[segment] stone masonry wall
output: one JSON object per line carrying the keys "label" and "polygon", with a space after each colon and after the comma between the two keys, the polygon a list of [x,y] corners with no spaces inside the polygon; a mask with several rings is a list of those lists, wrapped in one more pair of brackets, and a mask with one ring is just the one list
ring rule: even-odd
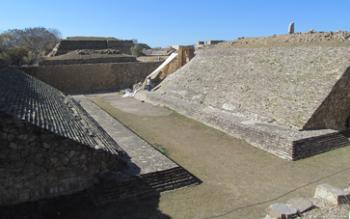
{"label": "stone masonry wall", "polygon": [[70,51],[81,49],[89,49],[98,50],[111,48],[112,49],[116,49],[120,50],[121,53],[127,54],[131,54],[131,50],[130,50],[133,45],[133,41],[129,40],[62,40],[59,45],[58,48],[56,55],[61,55],[66,53]]}
{"label": "stone masonry wall", "polygon": [[0,113],[0,170],[1,174],[0,183],[0,205],[7,205],[48,198],[60,195],[71,194],[85,189],[97,182],[99,175],[111,170],[115,171],[124,167],[124,163],[117,156],[100,149],[94,149],[90,147],[62,137],[13,117],[6,114]]}
{"label": "stone masonry wall", "polygon": [[130,56],[121,56],[119,57],[103,57],[99,58],[81,59],[83,58],[75,59],[62,59],[64,60],[58,59],[44,60],[40,62],[40,65],[61,65],[80,64],[92,64],[107,63],[111,63],[130,62],[136,62],[136,57]]}
{"label": "stone masonry wall", "polygon": [[[209,106],[219,110],[250,117],[246,120],[262,121],[293,128],[299,130],[303,129],[314,113],[330,94],[338,81],[344,74],[350,65],[350,53],[348,47],[277,47],[275,48],[231,48],[221,49],[215,48],[198,51],[195,58],[189,63],[164,80],[159,89],[153,94],[165,99],[171,99],[182,100],[191,105]],[[327,105],[333,107],[332,114],[323,120],[339,117],[335,122],[343,124],[343,113],[349,110],[345,106],[343,111],[338,111],[339,105]],[[338,124],[334,125],[329,121],[319,125],[310,124],[309,129],[338,128]],[[339,97],[348,98],[346,89],[341,89]],[[343,84],[347,83],[345,78]],[[175,105],[179,101],[174,101]]]}
{"label": "stone masonry wall", "polygon": [[124,63],[102,64],[69,65],[61,65],[43,66],[22,68],[25,72],[58,89],[67,94],[76,94],[119,91],[118,90],[132,87],[132,85],[141,81],[161,64],[160,62],[152,62],[148,63]]}

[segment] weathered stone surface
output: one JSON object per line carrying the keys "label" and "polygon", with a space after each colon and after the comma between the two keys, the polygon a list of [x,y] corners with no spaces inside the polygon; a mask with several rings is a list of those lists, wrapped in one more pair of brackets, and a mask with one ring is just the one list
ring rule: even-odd
{"label": "weathered stone surface", "polygon": [[321,199],[329,203],[330,204],[337,205],[342,204],[349,203],[350,197],[350,193],[343,190],[339,188],[326,184],[322,184],[317,186],[314,197],[320,199]]}
{"label": "weathered stone surface", "polygon": [[25,72],[58,89],[67,94],[83,94],[105,92],[114,92],[122,89],[129,88],[133,85],[141,81],[161,64],[161,62],[149,62],[147,63],[135,62],[129,63],[117,63],[87,64],[79,65],[81,64],[63,65],[50,65],[34,67],[28,67],[22,68]]}
{"label": "weathered stone surface", "polygon": [[[102,143],[104,149],[116,154],[122,151],[114,141],[101,129],[97,125],[78,104],[58,90],[16,69],[9,68],[0,71],[0,111],[13,116],[19,119],[16,123],[17,128],[25,125],[19,120],[23,120],[36,126],[47,130],[56,134],[78,142],[93,147]],[[5,130],[8,134],[8,141],[15,137],[26,141],[28,137],[25,132],[18,135],[18,130],[12,126],[6,127],[5,125]],[[94,136],[89,135],[89,133],[94,133]],[[52,138],[49,134],[46,138]],[[36,137],[31,135],[31,138]]]}
{"label": "weathered stone surface", "polygon": [[337,131],[346,129],[350,106],[350,99],[347,95],[350,91],[349,69],[350,65],[350,47],[309,46],[311,47],[247,48],[215,48],[198,51],[196,57],[188,64],[163,81],[159,89],[146,95],[146,100],[158,104],[165,105],[181,113],[224,131],[235,137],[242,138],[253,145],[287,159],[298,159],[326,151],[334,147],[343,146],[348,143],[347,137]]}
{"label": "weathered stone surface", "polygon": [[288,27],[288,33],[290,34],[294,34],[295,30],[295,23],[293,22],[291,22]]}
{"label": "weathered stone surface", "polygon": [[87,49],[99,50],[108,49],[116,49],[126,54],[131,54],[131,48],[134,44],[135,43],[131,40],[123,40],[103,39],[68,39],[64,40],[61,40],[59,44],[57,45],[55,55],[59,55],[64,54],[70,51],[76,50]]}
{"label": "weathered stone surface", "polygon": [[[295,48],[269,48],[247,49],[234,48],[226,49],[209,49],[200,51],[191,62],[175,74],[164,81],[157,94],[186,100],[190,103],[194,104],[202,100],[204,106],[209,105],[216,108],[242,114],[247,116],[251,113],[251,119],[255,116],[262,121],[274,121],[273,123],[282,124],[302,129],[335,86],[338,80],[348,75],[347,69],[350,65],[350,48],[297,47]],[[338,128],[325,125],[321,127],[313,128]],[[345,119],[338,125],[343,128]],[[345,101],[339,98],[338,101]]]}
{"label": "weathered stone surface", "polygon": [[69,56],[70,52],[69,54],[58,56],[50,57],[46,58],[40,62],[40,65],[61,65],[82,64],[91,64],[112,63],[116,63],[133,62],[137,62],[136,57],[129,55],[103,55],[99,54],[85,55],[83,56],[79,55],[73,56],[74,55]]}
{"label": "weathered stone surface", "polygon": [[297,209],[289,205],[281,203],[278,203],[270,205],[267,211],[268,211],[268,216],[275,218],[287,219],[295,217],[297,214]]}
{"label": "weathered stone surface", "polygon": [[302,213],[309,210],[313,208],[314,206],[313,202],[308,199],[304,198],[294,198],[287,201],[287,204],[295,208],[300,213]]}
{"label": "weathered stone surface", "polygon": [[[109,171],[117,171],[125,167],[124,153],[108,134],[103,131],[82,109],[78,104],[67,98],[60,92],[49,86],[25,74],[14,69],[5,69],[0,72],[0,140],[1,144],[0,151],[0,205],[9,205],[69,194],[86,189],[98,181],[98,177]],[[95,149],[95,145],[99,145],[99,149]],[[90,137],[89,133],[95,133]]]}

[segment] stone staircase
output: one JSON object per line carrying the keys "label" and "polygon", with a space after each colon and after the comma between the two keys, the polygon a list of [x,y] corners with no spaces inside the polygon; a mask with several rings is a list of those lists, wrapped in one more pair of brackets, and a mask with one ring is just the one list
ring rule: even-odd
{"label": "stone staircase", "polygon": [[89,199],[93,201],[94,204],[98,206],[132,199],[140,199],[157,195],[161,192],[167,191],[175,189],[186,186],[200,184],[201,182],[200,180],[181,167],[177,167],[167,170],[146,174],[139,176],[135,176],[127,177],[121,180],[121,178],[115,179],[109,179],[102,182],[98,187],[94,188],[89,191]]}

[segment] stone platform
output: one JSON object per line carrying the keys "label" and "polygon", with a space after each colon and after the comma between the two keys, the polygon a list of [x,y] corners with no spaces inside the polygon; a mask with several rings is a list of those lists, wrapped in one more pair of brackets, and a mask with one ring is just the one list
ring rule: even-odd
{"label": "stone platform", "polygon": [[248,118],[243,115],[235,114],[226,110],[218,109],[214,107],[192,104],[190,105],[184,101],[170,97],[167,99],[161,98],[153,93],[141,92],[136,95],[138,99],[158,105],[165,106],[175,110],[180,113],[202,122],[211,127],[224,131],[234,137],[243,139],[254,146],[271,153],[279,157],[289,160],[296,160],[305,158],[337,148],[349,145],[348,133],[330,129],[314,130],[301,131],[294,128],[270,123],[265,121],[261,121]]}
{"label": "stone platform", "polygon": [[236,48],[230,45],[226,48],[216,47],[201,50],[196,53],[196,57],[183,67],[168,77],[154,90],[148,93],[138,93],[135,97],[157,104],[166,106],[184,115],[221,130],[233,136],[244,140],[252,145],[285,159],[296,160],[349,144],[345,131],[350,127],[350,100],[349,96],[350,74],[350,52],[348,44],[336,47],[324,45],[319,46],[274,47],[270,48]]}
{"label": "stone platform", "polygon": [[133,132],[129,129],[124,126],[123,124],[116,120],[107,113],[101,109],[87,98],[84,96],[80,95],[78,96],[74,96],[74,99],[89,113],[91,117],[99,123],[99,124],[131,158],[131,161],[139,167],[140,169],[139,175],[168,170],[173,168],[178,167],[178,165],[162,154],[145,141],[139,137]]}

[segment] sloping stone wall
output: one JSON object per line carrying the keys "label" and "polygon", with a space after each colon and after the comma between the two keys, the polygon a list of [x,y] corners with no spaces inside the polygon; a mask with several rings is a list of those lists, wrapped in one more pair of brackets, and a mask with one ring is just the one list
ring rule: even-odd
{"label": "sloping stone wall", "polygon": [[131,87],[135,84],[144,80],[146,76],[156,69],[161,63],[159,62],[150,62],[148,63],[125,63],[103,64],[65,65],[56,65],[22,68],[25,72],[49,84],[67,94],[82,94],[104,92],[111,92]]}
{"label": "sloping stone wall", "polygon": [[[187,102],[191,105],[198,105],[209,106],[221,110],[250,117],[251,119],[269,122],[297,129],[303,129],[305,125],[335,87],[339,79],[343,77],[350,65],[350,51],[348,47],[297,47],[291,48],[281,47],[279,48],[233,48],[219,49],[215,48],[199,51],[193,60],[174,74],[164,80],[160,88],[153,94],[163,99],[172,98]],[[309,123],[308,129],[344,127],[344,121],[337,120],[336,125],[331,122],[324,122],[320,125],[316,123]],[[338,105],[329,105],[328,109],[333,108],[331,117],[341,116],[334,112],[338,110]],[[340,91],[346,96],[347,90]],[[327,119],[332,119],[328,115]]]}
{"label": "sloping stone wall", "polygon": [[337,130],[344,130],[350,128],[350,93],[350,68],[348,68],[335,85],[333,89],[312,116],[306,124],[304,128],[306,129],[325,128],[329,128]]}
{"label": "sloping stone wall", "polygon": [[136,57],[130,56],[122,56],[118,57],[106,57],[85,59],[81,58],[73,59],[51,59],[44,60],[40,62],[40,65],[61,65],[80,64],[91,64],[108,63],[112,63],[131,62],[137,62]]}
{"label": "sloping stone wall", "polygon": [[130,158],[126,154],[112,138],[80,107],[79,103],[66,96],[56,89],[14,68],[5,68],[0,70],[0,178],[0,205],[8,205],[22,202],[39,200],[72,193],[83,190],[95,183],[100,175],[110,171],[116,171],[124,167]]}
{"label": "sloping stone wall", "polygon": [[283,158],[293,160],[299,159],[336,148],[348,145],[347,134],[342,132],[350,125],[349,114],[350,110],[349,81],[350,52],[349,47],[343,46],[333,47],[323,46],[293,47],[249,48],[224,48],[216,47],[197,51],[196,57],[189,63],[165,79],[156,91],[146,93],[142,92],[136,93],[136,98],[167,106],[178,112],[221,130],[235,137],[240,138],[257,147]]}
{"label": "sloping stone wall", "polygon": [[27,122],[56,134],[79,142],[93,148],[98,144],[107,151],[111,153],[118,154],[122,152],[121,148],[91,119],[90,119],[85,111],[81,110],[77,103],[59,91],[41,81],[34,78],[14,68],[6,68],[0,71],[0,112],[6,113],[14,116]]}
{"label": "sloping stone wall", "polygon": [[0,113],[0,170],[1,174],[0,181],[0,205],[7,205],[53,197],[60,195],[71,194],[78,191],[84,190],[98,181],[98,176],[103,174],[108,171],[116,171],[124,166],[124,164],[117,155],[108,152],[102,149],[95,149],[69,139],[62,137],[6,114]]}

